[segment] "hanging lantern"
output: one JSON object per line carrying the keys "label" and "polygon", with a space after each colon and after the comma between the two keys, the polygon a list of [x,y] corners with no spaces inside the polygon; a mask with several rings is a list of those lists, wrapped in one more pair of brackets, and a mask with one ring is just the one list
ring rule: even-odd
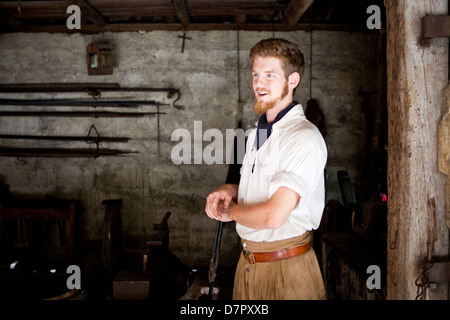
{"label": "hanging lantern", "polygon": [[111,48],[108,44],[102,43],[90,43],[86,49],[86,55],[87,63],[88,75],[109,75],[113,73],[112,62],[112,53]]}

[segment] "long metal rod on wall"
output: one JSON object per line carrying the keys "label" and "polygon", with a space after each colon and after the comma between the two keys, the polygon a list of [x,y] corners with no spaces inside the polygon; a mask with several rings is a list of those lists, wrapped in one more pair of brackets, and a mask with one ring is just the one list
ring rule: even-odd
{"label": "long metal rod on wall", "polygon": [[75,149],[53,148],[24,148],[4,147],[0,147],[0,157],[74,157],[93,158],[97,158],[103,156],[118,156],[136,153],[138,153],[134,151],[109,149],[95,149],[91,148],[83,149]]}
{"label": "long metal rod on wall", "polygon": [[[159,115],[167,113],[160,111],[160,107],[170,105],[153,100],[135,100],[127,98],[101,98],[102,92],[167,92],[167,99],[177,98],[173,101],[172,106],[179,110],[184,110],[183,106],[175,105],[181,96],[179,89],[171,88],[122,87],[117,83],[25,83],[21,84],[0,84],[0,93],[56,93],[85,92],[92,98],[88,99],[82,98],[46,99],[0,99],[0,105],[11,106],[36,106],[43,107],[38,111],[14,111],[10,110],[0,111],[0,117],[80,117],[103,118],[137,118],[157,116],[158,142],[158,155],[159,153]],[[97,149],[31,148],[0,147],[0,156],[29,157],[85,157],[114,156],[138,152],[103,149],[99,148],[98,142],[119,142],[123,137],[112,138],[94,137],[82,137],[64,136],[60,137],[56,136],[10,135],[0,135],[0,139],[30,139],[80,141],[93,142],[97,144]],[[157,112],[124,112],[102,111],[64,111],[44,110],[45,107],[114,107],[135,108],[139,106],[157,106]]]}
{"label": "long metal rod on wall", "polygon": [[132,108],[136,108],[139,106],[160,106],[169,105],[153,100],[140,100],[118,99],[36,99],[38,100],[30,99],[0,99],[0,105],[23,106],[44,106],[75,107],[113,107]]}
{"label": "long metal rod on wall", "polygon": [[94,97],[100,97],[102,92],[130,92],[134,91],[139,92],[167,92],[167,98],[170,99],[176,95],[177,97],[171,105],[177,109],[184,110],[183,106],[176,105],[176,103],[181,97],[180,89],[172,88],[137,87],[136,88],[128,87],[122,87],[117,83],[30,83],[25,83],[23,84],[0,84],[0,93],[10,93],[33,92],[37,93],[48,92],[85,92]]}
{"label": "long metal rod on wall", "polygon": [[39,140],[62,141],[71,141],[75,142],[77,141],[91,143],[103,142],[124,143],[128,142],[132,138],[124,137],[117,137],[83,136],[53,136],[31,135],[16,135],[0,134],[0,139],[28,140]]}
{"label": "long metal rod on wall", "polygon": [[153,117],[157,115],[166,114],[162,112],[108,112],[93,111],[89,112],[77,111],[62,112],[58,111],[41,111],[33,112],[9,111],[0,112],[0,117],[91,117],[98,118],[102,117],[117,118],[119,117],[124,118],[132,118]]}
{"label": "long metal rod on wall", "polygon": [[7,93],[30,92],[91,92],[107,90],[113,90],[120,89],[120,83],[24,83],[18,84],[0,84],[0,92]]}
{"label": "long metal rod on wall", "polygon": [[[32,135],[20,135],[0,134],[0,140],[4,139],[27,140],[67,141],[76,142],[84,141],[88,144],[96,144],[96,149],[88,148],[78,148],[74,149],[62,148],[34,148],[8,147],[0,146],[0,156],[9,157],[83,157],[96,158],[102,156],[114,156],[138,152],[129,150],[123,151],[119,150],[103,149],[100,148],[100,143],[106,143],[110,142],[117,143],[127,143],[131,138],[125,137],[101,137],[94,125],[93,124],[90,128],[87,136],[54,136]],[[91,135],[91,132],[95,132],[96,135]]]}

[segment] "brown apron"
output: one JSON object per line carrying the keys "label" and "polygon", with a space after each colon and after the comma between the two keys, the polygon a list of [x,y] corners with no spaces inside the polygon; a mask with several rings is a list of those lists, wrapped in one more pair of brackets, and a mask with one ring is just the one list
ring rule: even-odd
{"label": "brown apron", "polygon": [[[298,256],[278,261],[250,264],[241,253],[236,269],[233,292],[233,300],[325,300],[325,290],[323,280],[315,252],[312,248],[307,252]],[[244,240],[240,240],[245,247],[252,252],[269,252],[292,247],[302,245],[310,241],[310,233],[309,231],[301,236],[279,241],[269,242],[253,242]]]}

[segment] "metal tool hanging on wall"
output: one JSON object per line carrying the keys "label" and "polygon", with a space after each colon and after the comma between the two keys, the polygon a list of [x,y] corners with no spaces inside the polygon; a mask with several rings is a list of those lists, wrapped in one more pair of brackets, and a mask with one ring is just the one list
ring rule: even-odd
{"label": "metal tool hanging on wall", "polygon": [[102,117],[117,118],[134,118],[151,117],[163,114],[167,114],[163,112],[128,112],[90,111],[85,112],[83,111],[40,111],[31,112],[25,111],[5,111],[0,113],[0,117],[89,117],[98,118]]}
{"label": "metal tool hanging on wall", "polygon": [[[159,115],[166,113],[160,111],[160,107],[170,105],[153,99],[136,100],[125,98],[112,98],[100,99],[102,92],[167,92],[167,98],[170,99],[177,95],[177,97],[171,105],[180,111],[185,108],[175,104],[180,98],[180,90],[172,88],[152,88],[140,87],[134,88],[122,87],[117,83],[37,83],[33,84],[0,84],[0,93],[37,93],[86,92],[92,99],[79,98],[67,99],[0,99],[0,105],[10,106],[20,106],[41,107],[39,111],[10,110],[0,111],[0,117],[89,117],[98,118],[102,117],[115,118],[137,118],[157,116],[158,144],[158,155],[160,150]],[[0,148],[0,156],[71,156],[92,157],[107,156],[134,153],[133,151],[127,151],[99,149],[97,136],[97,150],[87,149],[73,149],[49,148],[45,149],[39,148],[17,148],[7,147]],[[88,111],[81,111],[72,109],[65,111],[45,110],[46,107],[87,107],[94,108],[101,107],[124,108],[136,108],[140,106],[156,106],[156,112]],[[80,137],[51,137],[33,136],[1,135],[2,139],[29,139],[79,141]],[[111,138],[102,141],[118,142]]]}
{"label": "metal tool hanging on wall", "polygon": [[[125,143],[132,139],[128,137],[102,137],[94,125],[91,125],[89,130],[87,136],[55,136],[33,135],[18,135],[0,134],[0,139],[8,139],[39,140],[43,140],[66,141],[72,141],[74,142],[79,141],[83,141],[87,143],[94,143],[98,146],[100,142],[104,142]],[[91,133],[93,131],[97,134],[94,136],[92,136]]]}
{"label": "metal tool hanging on wall", "polygon": [[29,106],[48,106],[71,107],[109,107],[132,108],[136,108],[139,106],[158,106],[169,105],[164,103],[158,102],[154,100],[140,100],[118,99],[39,99],[35,100],[29,99],[0,99],[0,105],[11,105],[18,106],[16,105]]}
{"label": "metal tool hanging on wall", "polygon": [[[176,95],[176,99],[173,101],[172,106],[179,110],[184,110],[184,107],[176,104],[181,97],[180,89],[170,88],[138,87],[135,88],[131,87],[122,87],[117,83],[32,83],[30,84],[0,84],[0,93],[38,93],[47,92],[51,93],[60,92],[85,92],[96,99],[100,98],[102,92],[167,92],[167,98],[171,99]],[[164,105],[161,102],[160,105]]]}
{"label": "metal tool hanging on wall", "polygon": [[[101,156],[115,156],[136,153],[137,151],[109,149],[100,149],[100,143],[105,142],[124,143],[128,142],[131,138],[125,137],[101,137],[94,125],[91,125],[89,130],[87,136],[53,136],[31,135],[14,135],[0,134],[0,139],[12,139],[35,140],[69,141],[75,142],[78,141],[83,141],[89,144],[96,144],[96,148],[44,148],[33,148],[11,147],[0,147],[0,156],[29,157],[82,157],[97,158]],[[91,135],[91,132],[95,132],[96,135]]]}
{"label": "metal tool hanging on wall", "polygon": [[45,117],[49,116],[54,117],[126,117],[149,117],[162,114],[159,110],[160,106],[169,105],[152,100],[140,100],[118,99],[40,99],[36,100],[30,99],[0,99],[0,105],[19,106],[56,107],[89,107],[93,108],[102,107],[127,108],[136,108],[140,106],[154,106],[158,107],[158,112],[121,112],[99,111],[15,111],[0,111],[0,117],[20,116],[33,117]]}
{"label": "metal tool hanging on wall", "polygon": [[76,148],[72,149],[58,148],[18,148],[0,147],[0,156],[7,157],[74,157],[97,158],[103,156],[118,156],[127,154],[138,153],[133,151],[128,151],[112,149],[82,149]]}

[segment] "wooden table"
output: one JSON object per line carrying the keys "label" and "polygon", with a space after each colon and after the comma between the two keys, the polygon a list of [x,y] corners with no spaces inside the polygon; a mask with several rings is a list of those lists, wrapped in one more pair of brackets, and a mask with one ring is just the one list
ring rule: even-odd
{"label": "wooden table", "polygon": [[[33,203],[28,203],[24,202],[20,205],[12,203],[0,203],[0,247],[2,244],[2,238],[3,220],[10,219],[21,219],[64,220],[66,223],[66,229],[65,233],[66,237],[67,257],[69,264],[72,264],[74,257],[74,240],[75,218],[75,213],[76,209],[75,202],[70,201],[61,206],[58,201],[55,206],[51,202]],[[50,204],[47,207],[46,204]]]}

